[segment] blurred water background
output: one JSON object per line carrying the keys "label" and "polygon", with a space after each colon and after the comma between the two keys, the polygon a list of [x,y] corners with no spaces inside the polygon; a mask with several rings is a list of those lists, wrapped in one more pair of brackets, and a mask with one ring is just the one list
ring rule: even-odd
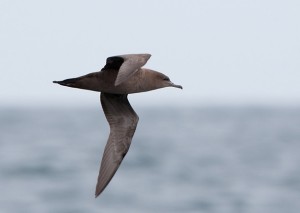
{"label": "blurred water background", "polygon": [[223,213],[298,213],[300,208],[300,109],[295,107],[221,107],[143,108],[134,107],[140,119],[131,147],[121,166],[103,194],[98,199],[93,198],[101,157],[109,133],[109,129],[100,106],[99,108],[56,108],[52,109],[42,108],[0,108],[0,213],[15,213],[56,212],[60,213],[99,212],[196,212]]}

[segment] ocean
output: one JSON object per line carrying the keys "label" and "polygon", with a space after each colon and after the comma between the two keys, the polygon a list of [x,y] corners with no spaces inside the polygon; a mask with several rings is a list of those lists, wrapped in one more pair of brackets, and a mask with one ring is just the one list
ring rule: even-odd
{"label": "ocean", "polygon": [[173,212],[236,213],[298,213],[300,209],[300,108],[292,107],[223,107],[202,107],[152,108],[134,107],[140,119],[131,147],[115,176],[102,194],[95,200],[94,194],[102,153],[108,137],[109,129],[101,108],[16,108],[0,108],[0,213],[40,213],[44,212],[69,213],[103,213],[123,212],[127,213]]}

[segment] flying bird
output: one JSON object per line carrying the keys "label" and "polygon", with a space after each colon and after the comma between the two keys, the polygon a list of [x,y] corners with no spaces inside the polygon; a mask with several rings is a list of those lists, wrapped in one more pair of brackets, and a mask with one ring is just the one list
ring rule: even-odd
{"label": "flying bird", "polygon": [[174,87],[182,89],[182,85],[177,85],[171,82],[168,76],[156,71],[144,68],[141,68],[144,66],[151,56],[150,54],[126,54],[128,55],[123,55],[108,57],[106,61],[106,65],[98,72],[94,72],[80,77],[67,79],[60,81],[53,81],[53,82],[64,86],[101,92],[100,99],[103,110],[110,127],[110,132],[107,143],[105,147],[102,159],[95,192],[95,197],[99,196],[104,190],[116,172],[128,151],[134,134],[136,129],[139,118],[131,106],[127,98],[128,94],[144,92],[166,87]]}

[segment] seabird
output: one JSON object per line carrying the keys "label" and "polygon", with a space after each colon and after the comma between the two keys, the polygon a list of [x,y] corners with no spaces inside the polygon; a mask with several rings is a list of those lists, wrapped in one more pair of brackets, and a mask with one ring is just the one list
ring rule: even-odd
{"label": "seabird", "polygon": [[64,86],[101,92],[100,98],[103,110],[110,127],[110,132],[108,140],[104,150],[97,182],[95,194],[95,197],[99,196],[106,187],[116,172],[129,149],[139,118],[131,106],[127,98],[128,94],[144,92],[166,87],[174,87],[182,89],[182,85],[177,85],[171,82],[168,76],[156,71],[144,68],[141,67],[144,66],[151,56],[150,54],[126,54],[128,55],[123,55],[108,57],[106,61],[106,65],[98,72],[91,73],[80,77],[67,79],[60,81],[53,81],[53,82]]}

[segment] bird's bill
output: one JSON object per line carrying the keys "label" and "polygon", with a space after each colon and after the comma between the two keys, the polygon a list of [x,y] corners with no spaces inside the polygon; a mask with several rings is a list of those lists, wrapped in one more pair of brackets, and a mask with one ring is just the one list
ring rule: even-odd
{"label": "bird's bill", "polygon": [[178,84],[171,83],[171,87],[180,88],[178,89],[182,89],[184,88],[180,85],[176,85]]}

